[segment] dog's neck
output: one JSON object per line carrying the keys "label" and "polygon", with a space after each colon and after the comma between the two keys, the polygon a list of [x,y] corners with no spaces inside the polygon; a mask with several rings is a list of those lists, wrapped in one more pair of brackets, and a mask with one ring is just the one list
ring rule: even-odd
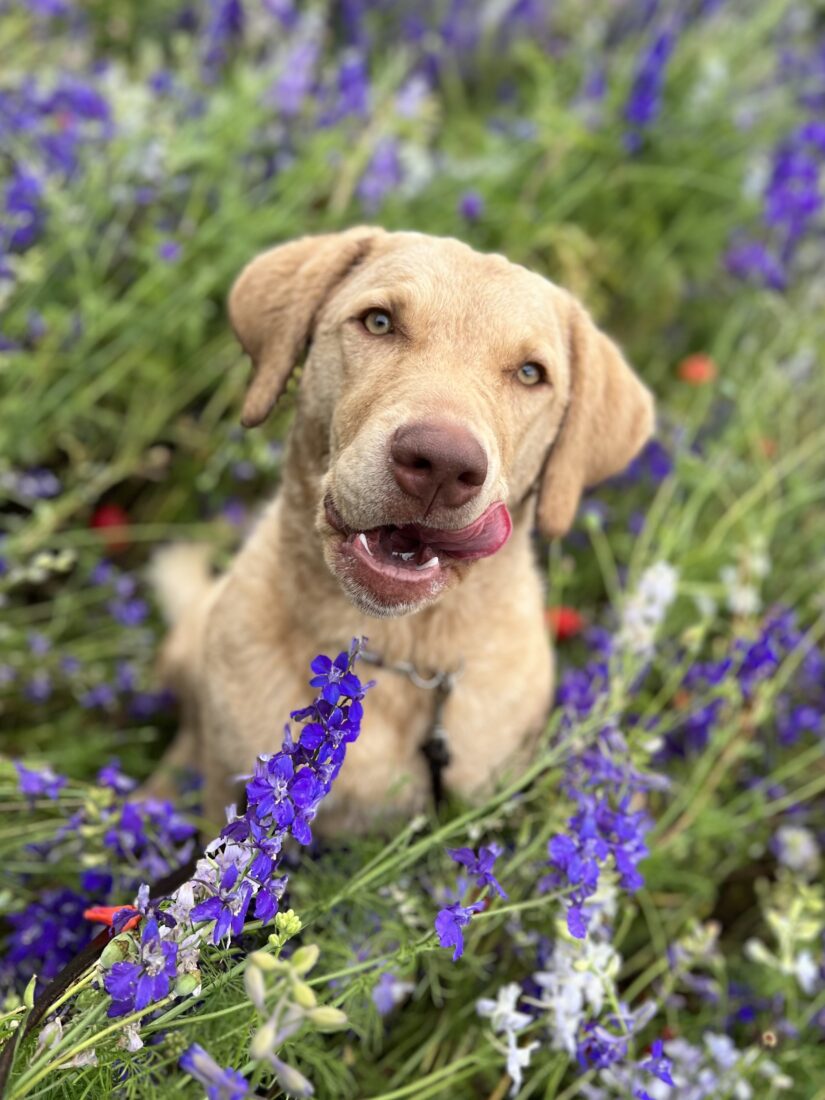
{"label": "dog's neck", "polygon": [[[488,623],[495,622],[500,608],[508,606],[511,599],[511,581],[515,571],[532,568],[530,536],[535,501],[525,501],[513,512],[513,532],[507,544],[492,557],[472,563],[462,581],[433,605],[411,615],[383,618],[371,617],[354,607],[325,563],[316,525],[325,457],[318,454],[317,435],[302,425],[302,430],[292,433],[285,454],[282,488],[273,508],[261,522],[272,526],[273,543],[277,546],[277,560],[272,563],[272,582],[277,583],[288,618],[287,628],[294,637],[302,636],[318,648],[347,644],[352,636],[367,635],[371,648],[387,662],[408,661],[423,669],[451,670],[459,651],[471,652]],[[476,598],[467,598],[474,589]]]}

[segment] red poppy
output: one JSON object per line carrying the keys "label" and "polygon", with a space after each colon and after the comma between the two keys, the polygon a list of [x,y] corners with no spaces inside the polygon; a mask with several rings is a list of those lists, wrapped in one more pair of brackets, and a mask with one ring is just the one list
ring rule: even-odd
{"label": "red poppy", "polygon": [[572,607],[561,605],[546,609],[546,622],[555,640],[561,643],[580,634],[585,624],[584,618]]}
{"label": "red poppy", "polygon": [[88,524],[91,528],[100,531],[103,540],[110,551],[114,552],[126,549],[129,544],[127,530],[130,522],[128,514],[119,504],[113,503],[99,505],[94,511]]}
{"label": "red poppy", "polygon": [[122,905],[120,906],[93,906],[85,910],[83,914],[84,918],[92,922],[112,927],[115,914],[126,910],[134,911],[136,915],[126,921],[121,930],[126,931],[136,927],[142,919],[142,914],[134,907],[130,905]]}
{"label": "red poppy", "polygon": [[711,358],[704,354],[694,354],[681,361],[677,369],[677,374],[681,381],[694,386],[700,386],[714,381],[718,374],[717,366]]}

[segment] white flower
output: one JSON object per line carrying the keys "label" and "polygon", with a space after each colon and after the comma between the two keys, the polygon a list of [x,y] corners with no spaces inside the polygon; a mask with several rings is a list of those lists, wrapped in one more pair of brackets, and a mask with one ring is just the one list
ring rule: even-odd
{"label": "white flower", "polygon": [[88,1049],[79,1053],[62,1065],[66,1068],[74,1068],[93,1067],[98,1065],[98,1061],[95,1049]]}
{"label": "white flower", "polygon": [[117,1046],[130,1052],[133,1053],[142,1048],[144,1044],[140,1036],[140,1024],[137,1022],[126,1026],[121,1033],[118,1040]]}
{"label": "white flower", "polygon": [[740,616],[748,616],[756,614],[761,606],[761,598],[755,586],[743,580],[739,570],[733,566],[726,566],[720,572],[720,579],[725,589],[727,605],[731,613]]}
{"label": "white flower", "polygon": [[528,1067],[533,1053],[540,1045],[538,1041],[532,1042],[521,1048],[517,1046],[514,1032],[509,1032],[507,1038],[507,1071],[512,1081],[510,1095],[514,1096],[520,1091],[522,1084],[522,1070]]}
{"label": "white flower", "polygon": [[175,920],[176,924],[184,924],[188,922],[191,909],[195,907],[194,886],[191,881],[185,883],[175,891],[171,904],[164,910]]}
{"label": "white flower", "polygon": [[37,1042],[37,1046],[38,1052],[54,1045],[62,1040],[63,1034],[62,1019],[58,1016],[49,1021],[41,1030],[38,1035]]}
{"label": "white flower", "polygon": [[646,656],[652,651],[656,633],[678,591],[678,571],[667,562],[661,561],[654,564],[644,571],[635,590],[626,595],[620,614],[620,625],[617,634],[617,643],[620,648],[638,656]]}
{"label": "white flower", "polygon": [[776,834],[777,855],[781,863],[793,871],[804,874],[806,878],[814,878],[820,869],[821,859],[819,848],[814,834],[804,826],[789,824],[778,827]]}
{"label": "white flower", "polygon": [[542,1004],[548,1010],[552,1048],[575,1054],[577,1033],[586,1015],[598,1016],[604,1004],[606,991],[612,989],[621,960],[611,944],[595,942],[592,933],[583,941],[558,940],[554,948],[550,969],[534,974],[534,980],[543,989]]}
{"label": "white flower", "polygon": [[819,978],[819,968],[810,951],[805,949],[796,956],[794,968],[795,975],[802,991],[807,995],[811,995],[817,986]]}
{"label": "white flower", "polygon": [[481,998],[476,1003],[476,1009],[480,1016],[490,1018],[493,1031],[498,1034],[505,1032],[514,1034],[522,1029],[531,1022],[531,1018],[528,1014],[517,1011],[515,1006],[522,992],[520,986],[515,983],[509,983],[499,989],[496,999]]}

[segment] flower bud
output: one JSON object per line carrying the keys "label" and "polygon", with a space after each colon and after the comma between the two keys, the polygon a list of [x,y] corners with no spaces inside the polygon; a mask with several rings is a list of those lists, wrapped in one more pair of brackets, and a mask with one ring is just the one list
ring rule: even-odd
{"label": "flower bud", "polygon": [[744,946],[744,952],[747,957],[758,964],[773,967],[777,966],[777,961],[775,957],[761,941],[752,938],[747,941]]}
{"label": "flower bud", "polygon": [[303,1100],[312,1096],[314,1092],[312,1084],[297,1070],[273,1056],[270,1060],[279,1083],[290,1096]]}
{"label": "flower bud", "polygon": [[[302,922],[296,913],[291,909],[284,912],[279,912],[275,917],[275,924],[278,931],[281,935],[280,938],[281,942],[297,934],[302,929]],[[270,936],[270,941],[274,938]],[[277,940],[279,937],[273,937]]]}
{"label": "flower bud", "polygon": [[63,1035],[62,1020],[57,1016],[43,1027],[38,1036],[37,1042],[38,1050],[45,1050],[59,1042]]}
{"label": "flower bud", "polygon": [[25,989],[23,997],[23,1002],[25,1007],[30,1010],[33,1008],[34,1004],[35,990],[37,979],[37,975],[33,975]]}
{"label": "flower bud", "polygon": [[344,1012],[331,1006],[318,1006],[307,1013],[307,1020],[320,1031],[329,1032],[340,1030],[348,1026],[348,1018]]}
{"label": "flower bud", "polygon": [[273,1020],[269,1020],[260,1027],[253,1037],[249,1047],[250,1056],[255,1060],[261,1060],[267,1057],[274,1045],[276,1034],[275,1024]]}
{"label": "flower bud", "polygon": [[301,1007],[307,1009],[313,1008],[317,1002],[315,994],[309,985],[299,979],[293,979],[293,996],[296,1003]]}
{"label": "flower bud", "polygon": [[244,977],[244,982],[247,995],[248,998],[258,1011],[263,1013],[265,1009],[265,985],[262,971],[250,960],[245,970]]}
{"label": "flower bud", "polygon": [[111,968],[115,963],[124,961],[129,957],[131,942],[127,936],[120,935],[113,938],[106,946],[100,956],[100,964],[105,969]]}
{"label": "flower bud", "polygon": [[315,965],[320,955],[320,950],[316,944],[302,946],[295,952],[290,961],[293,970],[297,973],[302,976],[306,975]]}
{"label": "flower bud", "polygon": [[194,971],[182,973],[175,982],[175,993],[179,996],[188,996],[199,995],[201,988],[201,975],[199,970],[195,969]]}
{"label": "flower bud", "polygon": [[267,972],[283,972],[289,969],[289,964],[263,951],[255,951],[248,956],[249,962],[262,971]]}

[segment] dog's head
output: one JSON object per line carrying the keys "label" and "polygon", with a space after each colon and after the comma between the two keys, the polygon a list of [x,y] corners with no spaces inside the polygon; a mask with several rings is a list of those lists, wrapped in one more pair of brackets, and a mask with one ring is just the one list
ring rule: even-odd
{"label": "dog's head", "polygon": [[318,488],[316,526],[328,565],[352,600],[371,615],[404,614],[432,603],[479,559],[499,551],[511,532],[510,512],[537,490],[537,524],[548,537],[563,534],[572,524],[582,491],[623,469],[649,437],[653,424],[653,399],[614,346],[572,297],[543,278],[496,255],[481,255],[456,240],[358,227],[342,233],[299,239],[258,256],[242,271],[229,297],[232,326],[255,367],[241,417],[249,428],[263,422],[286,385],[292,368],[307,354],[300,385],[298,441]]}

